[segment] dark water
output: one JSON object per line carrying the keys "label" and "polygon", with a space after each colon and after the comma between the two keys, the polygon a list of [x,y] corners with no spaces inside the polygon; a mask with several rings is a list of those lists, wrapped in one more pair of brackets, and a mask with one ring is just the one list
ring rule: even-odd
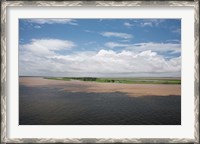
{"label": "dark water", "polygon": [[28,87],[20,85],[19,88],[19,124],[22,125],[181,125],[181,96],[172,96],[160,97],[156,96],[140,97],[129,97],[122,93],[75,93],[63,91],[55,88],[35,87]]}

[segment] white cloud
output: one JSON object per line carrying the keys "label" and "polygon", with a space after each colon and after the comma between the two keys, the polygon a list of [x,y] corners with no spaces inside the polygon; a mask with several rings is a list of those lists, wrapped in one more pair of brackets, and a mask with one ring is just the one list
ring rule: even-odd
{"label": "white cloud", "polygon": [[78,25],[75,20],[71,19],[59,19],[61,18],[57,19],[54,19],[42,18],[43,19],[39,18],[35,18],[33,19],[28,19],[27,21],[32,23],[43,24],[67,24],[74,25]]}
{"label": "white cloud", "polygon": [[171,51],[171,53],[180,53],[181,51],[181,44],[179,43],[153,43],[155,42],[142,43],[128,44],[112,42],[107,42],[109,43],[105,43],[105,46],[110,47],[108,48],[122,47],[125,49],[136,52],[140,52],[150,50],[156,52],[166,52]]}
{"label": "white cloud", "polygon": [[38,55],[42,56],[51,55],[55,53],[55,51],[64,50],[68,50],[75,46],[75,44],[71,41],[66,40],[52,39],[32,39],[30,43],[22,45],[20,45],[20,51],[31,53],[34,55]]}
{"label": "white cloud", "polygon": [[175,29],[174,29],[170,32],[174,33],[179,34],[181,33],[181,29],[179,28]]}
{"label": "white cloud", "polygon": [[34,27],[34,28],[39,29],[42,27],[38,25],[37,25],[35,26]]}
{"label": "white cloud", "polygon": [[175,39],[168,39],[170,40],[166,40],[166,42],[170,42],[179,43],[182,41]]}
{"label": "white cloud", "polygon": [[149,26],[149,27],[158,26],[166,20],[163,19],[147,19],[143,21],[140,23],[140,26],[144,27]]}
{"label": "white cloud", "polygon": [[71,72],[75,72],[75,73],[79,72],[88,73],[100,73],[104,74],[109,73],[133,73],[148,72],[152,73],[152,72],[156,73],[157,72],[179,72],[181,64],[180,63],[180,57],[178,58],[173,58],[169,60],[166,60],[155,52],[150,51],[144,51],[140,53],[134,53],[130,51],[124,51],[117,53],[115,51],[109,50],[100,50],[99,52],[95,53],[87,52],[77,55],[75,55],[59,57],[56,58],[58,59],[66,61],[66,71]]}
{"label": "white cloud", "polygon": [[140,52],[142,51],[151,50],[157,52],[165,52],[170,51],[178,53],[182,52],[181,51],[181,44],[177,43],[178,44],[172,43],[159,43],[149,42],[147,43],[140,43],[134,44],[129,46],[128,49],[132,49],[131,50]]}
{"label": "white cloud", "polygon": [[148,26],[152,27],[154,25],[150,22],[146,22],[142,23],[142,26],[145,26],[143,27]]}
{"label": "white cloud", "polygon": [[112,50],[107,50],[103,49],[96,52],[92,51],[76,52],[77,53],[63,55],[55,52],[57,51],[71,48],[75,45],[70,41],[56,40],[33,40],[28,44],[19,46],[21,49],[19,55],[19,65],[20,75],[39,75],[62,76],[108,76],[108,74],[120,76],[126,76],[126,74],[145,73],[153,73],[155,76],[155,73],[171,73],[171,75],[180,74],[181,66],[181,57],[173,58],[166,60],[160,55],[150,50],[146,50],[141,52],[136,52],[129,50],[124,50],[120,52],[116,52]]}
{"label": "white cloud", "polygon": [[133,37],[131,34],[124,33],[114,32],[102,32],[101,35],[107,37],[116,37],[120,38],[129,39]]}
{"label": "white cloud", "polygon": [[125,21],[124,26],[131,27],[134,25],[128,22],[126,22]]}
{"label": "white cloud", "polygon": [[90,33],[94,33],[94,31],[88,30],[84,30],[84,32]]}

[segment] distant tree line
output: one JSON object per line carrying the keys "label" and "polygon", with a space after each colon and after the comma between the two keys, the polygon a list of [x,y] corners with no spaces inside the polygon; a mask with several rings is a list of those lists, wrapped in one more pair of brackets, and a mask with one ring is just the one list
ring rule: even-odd
{"label": "distant tree line", "polygon": [[76,80],[89,81],[96,81],[97,79],[98,78],[88,77],[81,77],[77,78],[73,77],[74,78],[70,78]]}

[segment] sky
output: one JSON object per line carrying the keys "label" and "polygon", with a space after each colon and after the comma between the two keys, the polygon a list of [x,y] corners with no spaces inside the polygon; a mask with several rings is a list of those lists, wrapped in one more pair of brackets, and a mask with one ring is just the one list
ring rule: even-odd
{"label": "sky", "polygon": [[69,77],[181,77],[181,19],[19,19],[19,76],[46,76]]}

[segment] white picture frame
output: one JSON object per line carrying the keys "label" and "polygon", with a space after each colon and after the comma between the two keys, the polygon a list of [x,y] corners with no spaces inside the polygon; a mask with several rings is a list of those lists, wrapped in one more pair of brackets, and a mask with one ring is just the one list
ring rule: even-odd
{"label": "white picture frame", "polygon": [[[1,119],[1,142],[4,143],[53,143],[57,142],[72,143],[114,143],[118,142],[127,143],[186,143],[190,142],[199,143],[199,77],[199,11],[199,1],[176,1],[178,2],[170,1],[153,1],[149,2],[137,1],[123,1],[119,2],[115,1],[64,1],[60,2],[52,1],[5,1],[1,3],[1,61]],[[19,18],[19,14],[14,12],[19,9],[24,9],[24,11],[28,11],[31,7],[38,8],[43,11],[39,17],[43,17],[45,16],[54,18],[55,16],[59,17],[57,12],[53,15],[47,16],[46,10],[54,12],[54,8],[66,8],[64,9],[70,8],[72,12],[78,9],[83,9],[88,7],[95,11],[95,9],[100,8],[119,8],[119,12],[123,8],[133,8],[145,10],[146,9],[155,7],[161,10],[163,8],[169,8],[177,9],[177,13],[181,7],[182,11],[187,8],[192,9],[194,15],[193,19],[194,23],[193,31],[186,36],[192,37],[193,42],[190,44],[194,44],[194,54],[194,58],[190,61],[194,63],[194,68],[190,72],[187,78],[183,82],[188,80],[193,83],[194,88],[187,86],[190,90],[189,92],[193,91],[191,95],[190,101],[194,102],[191,108],[195,108],[193,110],[194,117],[189,120],[194,120],[192,131],[193,135],[187,136],[187,133],[184,133],[182,137],[181,136],[177,137],[169,136],[163,137],[161,136],[156,138],[152,136],[150,137],[145,136],[139,137],[137,136],[133,137],[129,136],[109,137],[104,137],[92,135],[90,136],[91,132],[98,129],[91,129],[89,134],[83,137],[80,135],[76,137],[72,136],[67,137],[61,134],[61,137],[52,137],[55,133],[46,134],[50,136],[44,137],[46,138],[34,136],[34,130],[40,130],[40,127],[29,129],[22,127],[23,131],[28,133],[29,130],[30,135],[29,136],[9,137],[9,132],[12,127],[10,124],[12,120],[8,118],[10,114],[9,109],[10,95],[13,94],[10,90],[10,87],[15,87],[16,91],[18,89],[18,85],[10,85],[10,81],[8,81],[10,75],[9,66],[12,61],[9,56],[13,56],[7,53],[14,53],[18,51],[18,49],[9,49],[11,43],[10,38],[10,28],[11,18]],[[121,128],[110,127],[112,128],[109,132],[120,130]],[[185,15],[190,15],[191,17],[191,12],[185,10]],[[71,14],[71,18],[77,16],[81,13]],[[28,14],[26,14],[21,17],[26,18],[30,18],[26,15],[32,16]],[[159,18],[168,16],[160,14]],[[14,75],[12,81],[17,82]],[[60,133],[64,133],[66,129],[62,129]],[[112,14],[108,14],[108,18],[111,15],[112,18]],[[157,128],[151,127],[152,130]],[[106,130],[102,129],[101,133]],[[54,131],[58,131],[57,127]],[[16,133],[20,133],[19,131],[15,131]],[[88,16],[91,18],[93,15]],[[11,8],[13,11],[9,11]],[[18,41],[17,37],[15,41]],[[30,136],[33,133],[33,137]],[[101,127],[98,128],[100,131]],[[187,33],[187,30],[184,31]],[[190,34],[194,34],[194,36]],[[181,65],[184,67],[185,65]],[[194,75],[192,74],[194,71]]]}

